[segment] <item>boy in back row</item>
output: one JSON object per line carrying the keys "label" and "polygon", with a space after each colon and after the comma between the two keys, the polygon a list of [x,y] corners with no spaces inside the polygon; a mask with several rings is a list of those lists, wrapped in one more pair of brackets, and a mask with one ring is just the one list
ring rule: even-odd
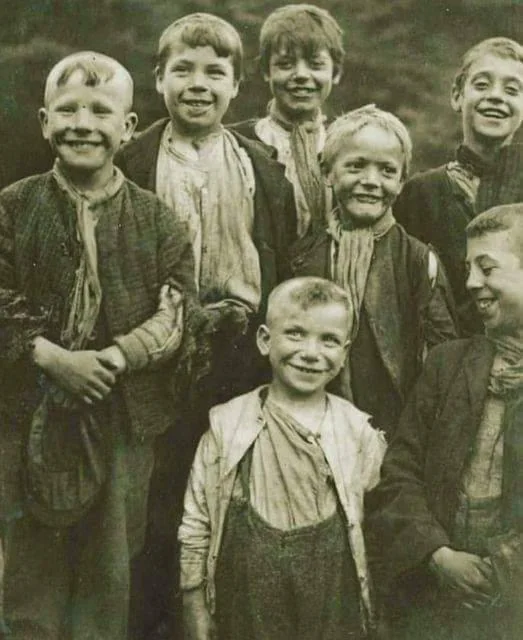
{"label": "boy in back row", "polygon": [[340,80],[344,55],[342,30],[327,10],[309,4],[291,4],[277,9],[268,16],[261,28],[259,49],[260,69],[271,90],[272,98],[268,106],[266,117],[235,124],[233,129],[249,137],[260,140],[276,150],[278,161],[285,165],[285,175],[294,187],[298,222],[297,233],[300,240],[296,249],[307,243],[307,238],[323,224],[326,212],[331,209],[331,194],[322,179],[318,158],[325,141],[325,118],[323,107],[333,88]]}
{"label": "boy in back row", "polygon": [[271,362],[272,382],[212,409],[209,429],[202,438],[193,464],[186,495],[183,521],[179,531],[186,640],[239,640],[252,639],[291,640],[364,638],[372,626],[373,619],[362,527],[364,493],[376,485],[386,440],[370,426],[369,417],[346,400],[326,393],[325,387],[341,370],[347,352],[352,307],[348,295],[336,284],[320,278],[297,278],[281,284],[269,296],[266,323],[260,326],[257,336],[258,349]]}
{"label": "boy in back row", "polygon": [[466,247],[465,228],[475,215],[493,206],[523,201],[523,145],[511,143],[523,119],[523,46],[507,38],[497,37],[482,41],[466,52],[453,84],[451,94],[451,105],[455,112],[461,115],[463,142],[458,148],[455,159],[445,165],[416,175],[407,183],[394,208],[395,215],[407,231],[423,241],[434,246],[447,272],[457,307],[460,333],[466,335],[483,332],[483,326],[472,299],[465,286],[466,278],[465,259]]}
{"label": "boy in back row", "polygon": [[115,60],[90,51],[67,56],[52,69],[46,81],[44,106],[40,111],[42,130],[57,159],[52,170],[11,185],[0,193],[0,413],[2,424],[0,447],[1,528],[5,559],[3,611],[12,640],[54,640],[58,638],[127,640],[131,560],[143,547],[149,479],[152,473],[155,437],[169,426],[175,413],[165,365],[180,342],[182,303],[194,295],[194,263],[186,225],[156,197],[127,180],[112,162],[121,142],[130,139],[137,117],[131,110],[134,87],[129,73]]}

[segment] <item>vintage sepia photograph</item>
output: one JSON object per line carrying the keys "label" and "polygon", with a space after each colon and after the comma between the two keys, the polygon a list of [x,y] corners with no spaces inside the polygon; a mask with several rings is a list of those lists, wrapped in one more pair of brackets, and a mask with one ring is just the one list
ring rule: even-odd
{"label": "vintage sepia photograph", "polygon": [[523,0],[320,0],[302,3],[273,0],[3,0],[0,11],[0,640],[521,640],[523,628]]}

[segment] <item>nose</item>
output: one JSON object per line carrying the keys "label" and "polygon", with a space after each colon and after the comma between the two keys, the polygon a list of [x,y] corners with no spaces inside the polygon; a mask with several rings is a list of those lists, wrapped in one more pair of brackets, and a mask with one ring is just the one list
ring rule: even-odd
{"label": "nose", "polygon": [[91,130],[93,126],[92,119],[92,115],[89,109],[85,107],[80,107],[76,112],[74,122],[74,128],[78,130]]}
{"label": "nose", "polygon": [[305,60],[301,59],[295,63],[294,76],[295,80],[307,80],[310,74],[310,70],[309,66]]}
{"label": "nose", "polygon": [[315,338],[311,337],[303,341],[302,345],[301,354],[302,359],[307,362],[313,362],[317,361],[319,354],[319,343]]}
{"label": "nose", "polygon": [[466,282],[466,288],[470,291],[481,289],[484,285],[484,277],[482,271],[475,264],[470,265]]}
{"label": "nose", "polygon": [[364,169],[361,175],[361,181],[363,185],[370,186],[379,186],[379,179],[380,175],[379,171],[377,167],[369,163]]}
{"label": "nose", "polygon": [[494,82],[489,86],[488,97],[489,99],[497,101],[502,101],[504,98],[504,90],[502,84],[499,82]]}
{"label": "nose", "polygon": [[200,70],[196,70],[191,74],[190,85],[190,91],[203,92],[207,90],[206,77],[204,73]]}

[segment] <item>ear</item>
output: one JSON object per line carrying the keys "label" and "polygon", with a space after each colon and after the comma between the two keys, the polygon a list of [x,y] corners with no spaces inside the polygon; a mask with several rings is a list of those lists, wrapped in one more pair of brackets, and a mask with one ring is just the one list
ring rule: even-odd
{"label": "ear", "polygon": [[236,98],[238,94],[240,86],[240,82],[239,80],[235,80],[235,82],[232,95],[232,99]]}
{"label": "ear", "polygon": [[40,124],[42,132],[43,138],[47,140],[49,138],[47,129],[48,121],[48,113],[46,109],[42,107],[38,111],[38,117]]}
{"label": "ear", "polygon": [[138,123],[138,115],[134,112],[130,112],[126,114],[124,126],[125,126],[124,132],[122,136],[121,142],[123,143],[127,142],[131,139],[134,132]]}
{"label": "ear", "polygon": [[460,113],[462,109],[462,92],[453,84],[451,91],[451,99],[450,101],[452,109],[457,113]]}
{"label": "ear", "polygon": [[258,328],[256,337],[256,341],[258,349],[263,356],[268,356],[270,348],[270,331],[267,325],[263,324]]}
{"label": "ear", "polygon": [[163,73],[160,68],[161,67],[156,66],[154,71],[155,79],[155,84],[157,92],[161,95],[163,95]]}
{"label": "ear", "polygon": [[332,83],[334,85],[338,85],[341,79],[342,75],[342,70],[341,66],[335,70],[333,74]]}

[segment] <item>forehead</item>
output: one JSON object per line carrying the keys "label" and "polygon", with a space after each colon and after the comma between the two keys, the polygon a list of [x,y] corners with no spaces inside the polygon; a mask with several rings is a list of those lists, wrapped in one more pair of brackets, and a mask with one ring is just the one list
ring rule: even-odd
{"label": "forehead", "polygon": [[343,138],[343,142],[340,143],[340,149],[337,155],[339,157],[350,155],[356,155],[371,158],[386,158],[390,161],[402,164],[404,160],[404,155],[402,147],[398,138],[393,132],[375,124],[370,123],[353,133],[340,134]]}
{"label": "forehead", "polygon": [[520,235],[513,229],[489,232],[479,236],[467,239],[467,262],[472,262],[484,257],[488,257],[507,264],[516,260],[518,265],[520,264],[520,259],[523,253],[523,246],[520,246],[521,240]]}
{"label": "forehead", "polygon": [[273,309],[273,324],[280,328],[297,324],[306,328],[310,329],[326,331],[337,331],[345,332],[347,328],[348,318],[348,310],[341,302],[329,302],[312,304],[304,308],[301,304],[290,299],[280,301],[276,309]]}
{"label": "forehead", "polygon": [[523,85],[523,63],[512,58],[499,56],[492,53],[486,53],[475,59],[471,64],[467,73],[467,79],[471,79],[482,74],[499,77],[506,79],[518,79]]}
{"label": "forehead", "polygon": [[232,55],[224,56],[220,56],[212,46],[208,45],[192,47],[179,40],[172,42],[167,60],[167,65],[177,62],[183,61],[207,65],[214,64],[219,64],[233,69],[233,60]]}
{"label": "forehead", "polygon": [[116,74],[109,80],[102,80],[99,84],[92,86],[86,84],[86,80],[85,73],[81,70],[75,70],[66,81],[57,85],[56,84],[51,87],[48,98],[50,103],[67,99],[80,99],[92,101],[97,100],[99,101],[110,102],[114,105],[119,105],[123,107],[131,106],[132,98],[132,90],[124,77],[120,74]]}
{"label": "forehead", "polygon": [[273,61],[282,58],[290,58],[294,60],[305,59],[310,60],[311,58],[324,60],[327,61],[332,61],[332,57],[327,47],[312,44],[307,47],[296,43],[281,41],[271,49],[270,60]]}

